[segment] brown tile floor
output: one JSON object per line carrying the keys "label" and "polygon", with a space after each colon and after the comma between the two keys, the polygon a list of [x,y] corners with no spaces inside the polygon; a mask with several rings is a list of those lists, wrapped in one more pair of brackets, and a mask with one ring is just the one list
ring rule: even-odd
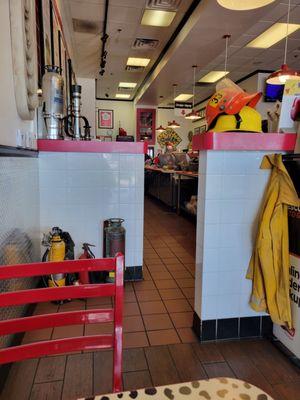
{"label": "brown tile floor", "polygon": [[[155,385],[162,385],[210,377],[225,376],[243,379],[260,387],[278,400],[300,400],[300,370],[295,368],[272,344],[264,340],[226,342],[203,344],[198,343],[191,329],[193,314],[191,304],[193,305],[195,228],[192,223],[169,212],[146,199],[145,208],[145,248],[144,281],[126,285],[124,312],[124,326],[123,385],[126,390]],[[0,399],[5,400],[73,400],[79,397],[110,392],[112,385],[111,373],[112,367],[112,354],[109,350],[100,352],[81,353],[36,359],[14,364]],[[23,340],[27,342],[80,334],[83,330],[87,334],[94,334],[111,332],[111,324],[103,325],[77,326],[66,328],[58,328],[27,334]],[[90,299],[86,303],[79,300],[64,305],[59,308],[71,310],[111,305],[111,299]],[[36,313],[58,311],[58,307],[51,304],[43,304],[36,309]]]}

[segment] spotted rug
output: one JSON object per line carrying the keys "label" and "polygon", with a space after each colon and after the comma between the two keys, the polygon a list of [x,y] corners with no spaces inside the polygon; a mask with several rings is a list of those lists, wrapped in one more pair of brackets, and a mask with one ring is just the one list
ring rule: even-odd
{"label": "spotted rug", "polygon": [[215,378],[213,379],[203,380],[164,386],[155,387],[120,393],[103,395],[87,398],[82,398],[77,400],[116,400],[120,399],[129,400],[135,399],[142,400],[154,400],[158,399],[165,400],[190,400],[194,399],[203,400],[275,400],[260,389],[246,382],[240,380],[229,378]]}

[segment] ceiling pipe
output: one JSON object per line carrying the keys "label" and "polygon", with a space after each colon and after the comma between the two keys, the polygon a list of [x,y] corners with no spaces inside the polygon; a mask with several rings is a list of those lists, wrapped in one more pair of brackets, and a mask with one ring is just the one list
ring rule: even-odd
{"label": "ceiling pipe", "polygon": [[103,29],[102,38],[101,36],[102,46],[100,58],[100,64],[99,73],[102,77],[104,75],[105,71],[106,62],[107,52],[105,49],[107,40],[109,36],[107,33],[108,10],[109,6],[109,0],[106,0],[105,3],[104,16]]}

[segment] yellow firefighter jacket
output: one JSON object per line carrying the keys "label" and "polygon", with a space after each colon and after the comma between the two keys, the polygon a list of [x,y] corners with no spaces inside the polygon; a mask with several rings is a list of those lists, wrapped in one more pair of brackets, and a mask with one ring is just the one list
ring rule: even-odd
{"label": "yellow firefighter jacket", "polygon": [[283,163],[281,154],[274,154],[272,155],[264,156],[261,166],[262,169],[272,169],[270,178],[263,202],[256,241],[252,256],[248,267],[247,278],[252,280],[252,292],[250,300],[250,304],[253,309],[259,312],[265,311],[269,313],[273,322],[281,325],[285,325],[292,329],[292,322],[291,309],[289,295],[289,269],[290,265],[289,258],[288,219],[288,205],[300,206],[300,201],[298,197],[292,181]]}

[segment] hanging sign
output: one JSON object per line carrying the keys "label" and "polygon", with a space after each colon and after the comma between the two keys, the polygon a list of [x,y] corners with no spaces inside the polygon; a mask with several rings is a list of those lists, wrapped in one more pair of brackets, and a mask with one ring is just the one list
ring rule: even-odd
{"label": "hanging sign", "polygon": [[180,116],[184,117],[189,113],[192,111],[192,103],[190,102],[175,102],[175,106],[174,111],[175,116]]}

